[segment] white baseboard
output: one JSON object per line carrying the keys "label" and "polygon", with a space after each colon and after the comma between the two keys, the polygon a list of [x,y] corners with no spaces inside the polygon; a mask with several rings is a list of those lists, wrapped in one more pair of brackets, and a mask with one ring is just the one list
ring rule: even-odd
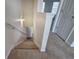
{"label": "white baseboard", "polygon": [[10,53],[14,47],[13,45],[9,50],[6,56],[5,55],[5,59],[8,59],[8,57]]}
{"label": "white baseboard", "polygon": [[45,49],[42,49],[39,51],[44,52],[45,52]]}

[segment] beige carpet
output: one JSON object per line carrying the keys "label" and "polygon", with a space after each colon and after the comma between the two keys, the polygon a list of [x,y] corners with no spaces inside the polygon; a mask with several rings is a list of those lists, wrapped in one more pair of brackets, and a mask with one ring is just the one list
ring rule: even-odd
{"label": "beige carpet", "polygon": [[66,43],[59,38],[56,34],[50,33],[47,45],[47,49],[46,50],[48,51],[44,52],[40,52],[36,45],[35,45],[33,41],[30,40],[30,41],[27,40],[22,43],[19,45],[15,47],[16,48],[12,50],[8,58],[9,59],[74,59],[74,48],[69,47]]}
{"label": "beige carpet", "polygon": [[22,43],[15,47],[15,48],[20,49],[37,49],[37,47],[33,42],[32,40],[26,40],[22,42]]}
{"label": "beige carpet", "polygon": [[44,52],[40,52],[36,45],[34,44],[32,40],[27,40],[25,41],[19,45],[14,48],[11,52],[8,58],[9,59],[49,59],[47,55],[48,54]]}
{"label": "beige carpet", "polygon": [[41,53],[39,50],[35,49],[25,49],[27,50],[23,49],[14,49],[10,54],[8,58],[9,59],[48,59],[47,53]]}
{"label": "beige carpet", "polygon": [[52,59],[74,59],[74,48],[72,48],[65,43],[57,34],[51,32],[49,36],[48,42],[47,45],[47,52],[48,56]]}

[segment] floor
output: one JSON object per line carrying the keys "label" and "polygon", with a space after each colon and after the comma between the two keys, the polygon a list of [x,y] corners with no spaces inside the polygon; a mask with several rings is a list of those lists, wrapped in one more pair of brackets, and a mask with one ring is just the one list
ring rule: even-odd
{"label": "floor", "polygon": [[48,59],[47,53],[43,52],[41,53],[38,48],[34,43],[32,40],[26,40],[20,44],[13,49],[8,58],[9,59]]}
{"label": "floor", "polygon": [[40,52],[38,48],[34,43],[32,40],[26,40],[19,45],[14,48],[11,52],[8,58],[9,59],[74,59],[74,48],[69,47],[65,42],[54,33],[50,33],[48,41],[47,46],[46,52]]}
{"label": "floor", "polygon": [[24,40],[22,43],[15,47],[17,49],[38,49],[38,47],[34,44],[32,40]]}
{"label": "floor", "polygon": [[50,56],[50,59],[74,59],[74,48],[71,47],[65,43],[61,37],[60,37],[55,33],[51,33],[50,32],[48,41],[47,46],[47,50],[46,48],[48,56]]}

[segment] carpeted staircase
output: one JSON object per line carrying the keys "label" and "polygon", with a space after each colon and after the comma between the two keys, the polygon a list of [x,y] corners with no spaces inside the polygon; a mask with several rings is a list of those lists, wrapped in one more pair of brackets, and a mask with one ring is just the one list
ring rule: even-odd
{"label": "carpeted staircase", "polygon": [[24,41],[13,49],[8,57],[8,59],[74,59],[74,48],[69,47],[65,42],[54,33],[50,33],[49,35],[49,39],[48,40],[46,52],[40,52],[40,51],[37,46],[36,46],[32,40],[26,40]]}
{"label": "carpeted staircase", "polygon": [[38,48],[34,43],[32,40],[26,40],[20,44],[13,49],[10,54],[8,58],[9,59],[48,59],[47,53],[43,52],[40,52]]}

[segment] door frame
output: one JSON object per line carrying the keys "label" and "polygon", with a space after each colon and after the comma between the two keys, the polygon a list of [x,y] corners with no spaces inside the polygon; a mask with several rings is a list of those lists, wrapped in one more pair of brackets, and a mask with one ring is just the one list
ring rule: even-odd
{"label": "door frame", "polygon": [[[46,18],[44,31],[43,36],[42,43],[40,51],[43,52],[47,51],[46,50],[47,43],[50,30],[52,23],[52,19],[54,16],[54,14],[52,13],[46,13]],[[58,13],[55,20],[53,28],[53,31],[55,31],[55,28],[57,24],[59,15],[60,15],[61,8],[63,4],[64,0],[61,0],[59,7]]]}
{"label": "door frame", "polygon": [[56,18],[53,25],[52,30],[52,32],[56,32],[56,29],[55,31],[58,21],[59,23],[58,17],[59,19],[60,12],[61,12],[64,1],[65,0],[61,0],[60,3],[59,8],[57,13]]}

